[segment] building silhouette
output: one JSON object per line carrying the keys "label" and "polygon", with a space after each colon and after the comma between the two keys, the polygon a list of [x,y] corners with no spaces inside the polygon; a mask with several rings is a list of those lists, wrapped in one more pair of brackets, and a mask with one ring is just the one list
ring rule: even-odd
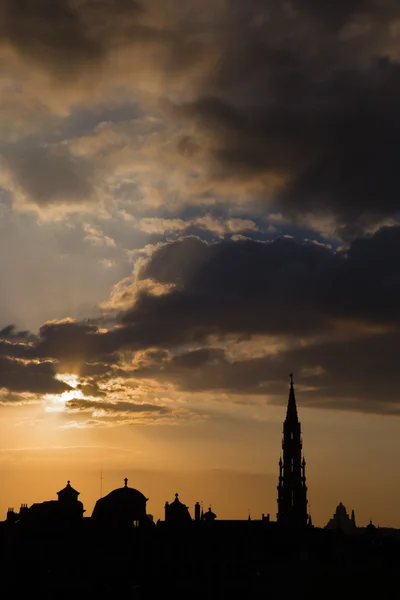
{"label": "building silhouette", "polygon": [[301,425],[298,418],[293,378],[291,373],[289,395],[286,417],[283,426],[282,456],[279,461],[278,504],[277,523],[285,527],[305,527],[308,521],[307,506],[307,491],[305,469],[306,463],[302,451]]}
{"label": "building silhouette", "polygon": [[351,516],[349,516],[345,507],[342,502],[340,502],[332,518],[330,519],[325,527],[327,529],[332,529],[341,531],[345,533],[351,533],[355,532],[356,528],[355,513],[353,509],[351,512]]}
{"label": "building silhouette", "polygon": [[27,504],[21,504],[20,511],[16,512],[13,508],[9,508],[7,514],[7,521],[11,523],[19,523],[26,524],[37,527],[61,525],[69,525],[81,521],[85,512],[82,502],[77,499],[80,493],[71,486],[70,481],[68,481],[66,486],[57,493],[58,500],[50,500],[39,503],[35,503],[28,507]]}
{"label": "building silhouette", "polygon": [[124,487],[118,488],[112,491],[107,495],[96,502],[92,515],[92,519],[98,523],[111,526],[116,526],[120,527],[133,525],[137,527],[147,527],[153,523],[146,513],[146,504],[148,500],[141,492],[128,486],[128,479],[124,478]]}
{"label": "building silhouette", "polygon": [[165,503],[165,521],[169,524],[181,525],[185,525],[192,522],[192,518],[189,512],[188,507],[179,500],[179,494],[176,492],[174,501],[170,503],[168,502]]}

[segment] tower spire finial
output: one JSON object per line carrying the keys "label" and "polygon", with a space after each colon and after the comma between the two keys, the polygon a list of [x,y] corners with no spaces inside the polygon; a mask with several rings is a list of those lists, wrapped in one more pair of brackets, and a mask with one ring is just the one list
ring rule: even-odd
{"label": "tower spire finial", "polygon": [[289,373],[290,382],[289,397],[288,402],[286,418],[290,420],[296,421],[298,420],[297,411],[296,401],[295,397],[294,384],[293,372]]}

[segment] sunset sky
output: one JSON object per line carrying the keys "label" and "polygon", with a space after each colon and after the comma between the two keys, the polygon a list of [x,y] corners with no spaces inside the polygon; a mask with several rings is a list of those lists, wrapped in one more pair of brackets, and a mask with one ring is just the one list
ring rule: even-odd
{"label": "sunset sky", "polygon": [[70,480],[90,516],[97,497],[123,485],[123,477],[148,497],[148,512],[159,518],[166,500],[172,501],[176,491],[191,510],[197,500],[211,506],[219,518],[275,517],[282,426],[288,395],[289,372],[293,371],[304,445],[311,512],[315,525],[325,525],[341,500],[359,522],[400,527],[400,152],[400,2],[389,0],[0,0],[0,520],[5,519],[7,508],[49,500]]}

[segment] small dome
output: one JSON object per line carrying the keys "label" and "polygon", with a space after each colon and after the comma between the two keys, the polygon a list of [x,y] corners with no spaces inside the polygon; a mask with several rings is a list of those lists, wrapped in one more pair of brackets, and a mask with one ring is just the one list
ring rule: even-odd
{"label": "small dome", "polygon": [[375,532],[376,528],[376,527],[372,522],[372,520],[370,520],[370,521],[366,528],[366,531],[369,533]]}
{"label": "small dome", "polygon": [[70,481],[68,480],[66,485],[63,489],[58,492],[57,493],[58,496],[67,497],[72,497],[76,498],[81,494],[70,485]]}
{"label": "small dome", "polygon": [[206,513],[204,513],[203,518],[205,521],[210,522],[214,521],[216,518],[216,514],[212,511],[211,507],[211,505]]}
{"label": "small dome", "polygon": [[179,494],[176,492],[174,501],[170,503],[167,502],[165,506],[165,518],[166,522],[174,523],[178,524],[178,523],[182,524],[193,521],[189,512],[188,507],[179,500]]}

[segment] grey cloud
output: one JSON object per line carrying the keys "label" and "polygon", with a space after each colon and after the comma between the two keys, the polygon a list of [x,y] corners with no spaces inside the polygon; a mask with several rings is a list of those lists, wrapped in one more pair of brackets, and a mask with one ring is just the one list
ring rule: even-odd
{"label": "grey cloud", "polygon": [[11,340],[15,342],[23,342],[32,341],[36,339],[29,331],[25,330],[20,331],[14,324],[11,324],[6,326],[0,330],[0,340],[6,340],[10,341]]}
{"label": "grey cloud", "polygon": [[19,393],[5,391],[5,393],[0,390],[0,405],[14,404],[17,405],[25,404],[27,403],[27,399]]}
{"label": "grey cloud", "polygon": [[101,390],[95,381],[90,381],[92,382],[85,382],[85,384],[80,384],[76,387],[86,396],[97,397],[102,397],[106,396],[106,393]]}
{"label": "grey cloud", "polygon": [[[339,224],[347,226],[341,233],[353,236],[368,224],[384,216],[394,216],[400,210],[397,173],[399,168],[398,154],[395,150],[400,126],[397,109],[400,93],[400,69],[396,58],[390,58],[390,26],[400,18],[400,6],[394,2],[383,3],[363,0],[346,3],[300,1],[288,3],[276,2],[236,3],[227,23],[228,39],[216,72],[194,102],[179,107],[180,115],[196,119],[202,131],[208,131],[213,143],[213,179],[218,180],[256,179],[265,189],[259,201],[278,207],[294,220],[300,215],[317,211],[333,213]],[[341,31],[362,17],[368,26],[363,35],[341,36]]]}
{"label": "grey cloud", "polygon": [[2,0],[0,6],[1,26],[0,35],[4,42],[11,45],[23,58],[47,70],[58,80],[77,80],[82,73],[93,72],[104,64],[111,53],[119,51],[125,47],[135,48],[139,56],[142,46],[151,45],[162,50],[158,60],[169,73],[182,71],[199,58],[204,44],[193,36],[188,36],[184,27],[180,27],[180,16],[184,11],[169,11],[170,19],[166,20],[164,3],[156,1],[143,3],[132,0],[84,0],[80,3],[73,0]]}
{"label": "grey cloud", "polygon": [[93,199],[93,172],[92,167],[85,159],[73,157],[66,147],[35,146],[12,147],[5,155],[6,163],[17,185],[34,202],[42,206],[58,202],[76,202],[89,201]]}
{"label": "grey cloud", "polygon": [[316,408],[326,408],[386,414],[400,414],[400,405],[397,379],[393,376],[400,358],[399,331],[391,333],[362,335],[355,339],[320,341],[306,347],[296,346],[279,354],[240,360],[229,359],[222,348],[206,348],[181,354],[161,363],[156,363],[137,370],[136,377],[150,377],[173,384],[185,392],[221,392],[231,395],[233,401],[258,402],[269,395],[271,402],[285,403],[286,397],[282,392],[282,382],[287,378],[287,374],[295,369],[295,377],[301,405]]}
{"label": "grey cloud", "polygon": [[142,403],[144,404],[125,402],[117,402],[113,403],[109,402],[95,402],[87,400],[73,399],[66,402],[66,407],[71,410],[76,410],[86,412],[96,410],[102,410],[108,413],[143,413],[154,412],[164,414],[171,412],[169,408],[149,403]]}
{"label": "grey cloud", "polygon": [[253,333],[257,332],[278,333],[323,331],[332,319],[363,319],[372,323],[398,323],[397,305],[400,299],[400,281],[398,267],[400,256],[400,227],[382,228],[372,236],[355,240],[346,251],[335,252],[325,247],[283,238],[268,243],[245,239],[208,244],[196,238],[188,238],[164,245],[156,250],[139,276],[165,284],[176,284],[172,293],[154,297],[142,296],[131,310],[124,315],[123,320],[126,324],[133,323],[140,331],[145,319],[155,328],[157,322],[160,337],[164,327],[174,336],[174,327],[184,335],[186,326],[194,333],[199,329],[207,335],[207,330],[223,333]]}
{"label": "grey cloud", "polygon": [[92,364],[86,368],[103,373],[117,364],[119,351],[123,349],[169,348],[183,344],[203,341],[210,335],[235,334],[240,337],[261,334],[310,336],[334,331],[341,320],[386,326],[399,324],[398,309],[400,298],[400,280],[398,274],[398,261],[400,257],[400,227],[381,229],[373,236],[355,241],[346,252],[335,253],[327,248],[310,243],[299,243],[292,239],[281,238],[269,243],[246,239],[222,241],[210,245],[195,238],[186,238],[157,247],[139,274],[139,278],[151,279],[158,283],[175,285],[171,292],[156,296],[141,292],[133,308],[118,316],[119,326],[100,334],[96,321],[46,323],[40,330],[36,343],[28,346],[3,342],[2,353],[30,358],[53,358],[67,364],[77,360]]}
{"label": "grey cloud", "polygon": [[61,79],[71,76],[84,67],[105,58],[109,46],[113,43],[120,43],[120,38],[126,38],[132,25],[140,12],[140,4],[134,1],[118,0],[73,2],[72,0],[13,0],[1,0],[0,13],[2,17],[1,36],[26,58],[51,69],[54,75]]}
{"label": "grey cloud", "polygon": [[66,384],[56,379],[55,374],[54,366],[51,362],[33,363],[24,363],[4,357],[0,357],[0,388],[5,388],[10,391],[15,392],[29,392],[41,394],[48,394],[46,393],[59,394],[72,388]]}
{"label": "grey cloud", "polygon": [[[311,373],[317,366],[334,378],[325,377],[333,393],[343,398],[346,381],[358,381],[366,368],[366,382],[372,382],[375,364],[379,365],[379,385],[385,390],[381,378],[389,375],[388,367],[395,369],[399,325],[400,280],[398,266],[400,258],[400,226],[383,229],[371,236],[354,241],[346,251],[336,252],[318,245],[282,238],[269,243],[250,240],[224,241],[208,244],[196,238],[186,238],[157,247],[139,272],[138,278],[150,278],[162,284],[174,284],[174,290],[158,296],[143,292],[130,310],[118,316],[117,326],[103,333],[95,321],[45,323],[34,342],[28,344],[4,339],[0,344],[0,356],[58,361],[63,368],[80,364],[82,377],[88,378],[87,385],[93,386],[114,377],[139,379],[145,377],[169,380],[186,389],[225,389],[257,394],[266,393],[275,377],[280,379],[293,369]],[[223,350],[225,336],[248,340],[257,335],[284,337],[292,352],[280,353],[276,359],[259,359],[232,363]],[[128,371],[124,361],[139,350],[145,350]],[[220,340],[221,348],[204,348],[211,336]],[[52,370],[53,366],[35,366],[30,367]],[[374,395],[379,388],[371,386]],[[297,348],[300,339],[303,347]]]}
{"label": "grey cloud", "polygon": [[[72,0],[2,0],[2,38],[28,60],[33,60],[58,78],[75,77],[93,66],[100,67],[110,54],[124,46],[135,47],[139,57],[144,44],[153,44],[162,52],[153,54],[146,72],[160,71],[169,77],[175,72],[188,75],[191,68],[199,75],[187,82],[193,101],[179,103],[173,112],[174,118],[187,119],[198,122],[202,134],[182,132],[178,145],[182,154],[194,153],[194,157],[208,173],[201,192],[213,195],[228,180],[233,191],[238,180],[242,180],[241,193],[249,182],[256,182],[258,201],[262,208],[274,206],[295,221],[306,213],[323,212],[334,213],[343,235],[351,237],[385,217],[395,216],[399,210],[397,142],[399,130],[400,73],[392,27],[400,17],[400,7],[396,1],[358,0],[336,2],[305,0],[288,2],[260,0],[250,2],[239,0],[223,3],[189,1],[183,10],[179,1],[167,6],[157,0],[142,4],[125,0],[103,0],[76,2]],[[45,204],[67,197],[87,198],[91,193],[91,166],[66,155],[49,154],[43,163],[40,150],[27,161],[14,159],[13,170],[35,202]],[[35,176],[34,171],[42,171],[45,164],[46,176]]]}

